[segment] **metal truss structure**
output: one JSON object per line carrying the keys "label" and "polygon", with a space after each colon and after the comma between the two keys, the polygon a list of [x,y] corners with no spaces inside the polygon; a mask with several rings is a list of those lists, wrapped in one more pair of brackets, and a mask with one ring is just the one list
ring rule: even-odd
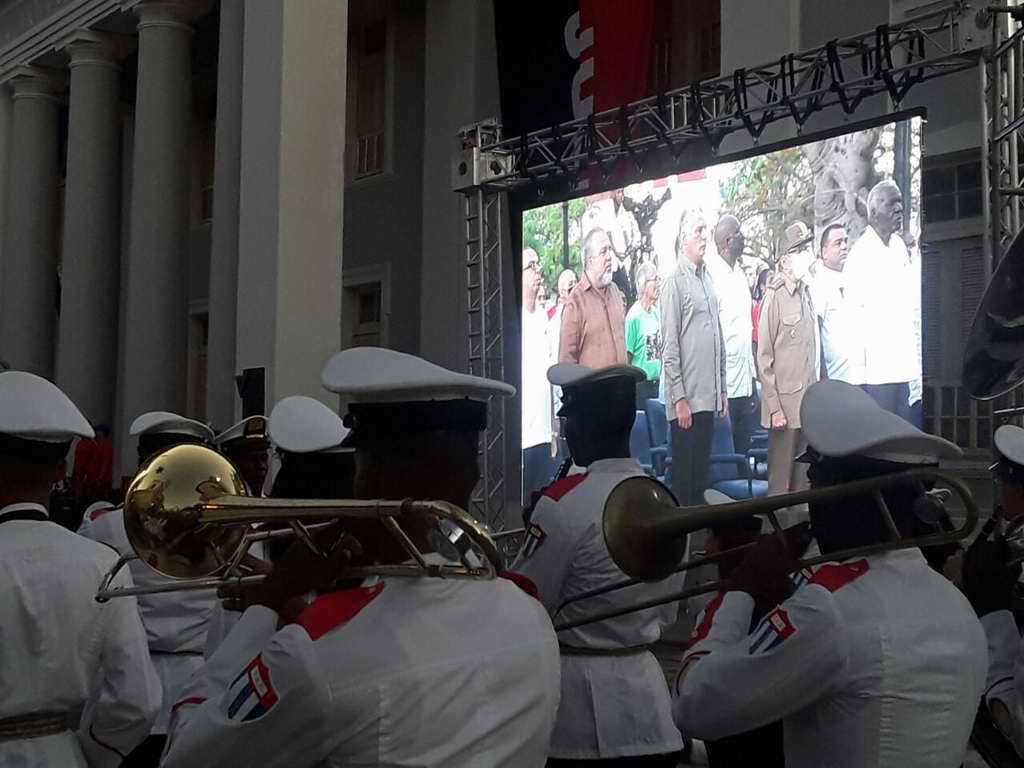
{"label": "metal truss structure", "polygon": [[[465,249],[469,372],[473,375],[504,381],[504,361],[502,267],[501,236],[502,232],[501,197],[479,186],[464,195]],[[479,450],[481,478],[471,500],[471,514],[496,530],[504,529],[505,489],[505,404],[503,398],[497,397],[490,402],[489,426],[482,436]],[[472,155],[472,149],[492,140],[499,130],[496,122],[490,121],[465,129],[459,137]]]}
{"label": "metal truss structure", "polygon": [[[814,113],[836,109],[851,117],[866,98],[886,94],[896,108],[916,84],[978,67],[986,44],[994,44],[988,79],[993,85],[986,121],[992,178],[1001,180],[989,204],[1001,215],[993,238],[997,255],[1019,227],[1021,191],[1017,157],[1018,130],[1024,122],[1024,80],[1021,76],[1022,36],[1015,8],[953,0],[939,9],[767,63],[703,81],[613,109],[515,137],[504,137],[499,123],[492,119],[460,130],[462,149],[452,163],[453,188],[465,196],[470,371],[500,378],[503,366],[501,258],[501,198],[506,191],[532,186],[540,199],[554,200],[625,184],[633,180],[684,171],[713,162],[724,137],[743,131],[756,142],[769,124],[792,120],[799,132]],[[498,404],[482,447],[484,477],[475,501],[479,518],[501,529],[505,510],[504,409]],[[1006,30],[984,31],[992,23]]]}
{"label": "metal truss structure", "polygon": [[987,267],[992,271],[1012,239],[1021,228],[1021,209],[1023,196],[1021,163],[1024,158],[1024,145],[1020,131],[1024,123],[1024,7],[1015,4],[992,6],[988,9],[991,23],[991,45],[985,68],[985,103],[986,162],[989,214],[988,218],[991,223],[989,250],[991,258]]}

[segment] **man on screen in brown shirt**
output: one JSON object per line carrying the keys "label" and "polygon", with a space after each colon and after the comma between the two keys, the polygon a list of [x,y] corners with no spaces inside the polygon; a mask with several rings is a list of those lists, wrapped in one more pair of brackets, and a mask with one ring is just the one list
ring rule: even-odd
{"label": "man on screen in brown shirt", "polygon": [[602,228],[593,228],[584,237],[582,245],[584,273],[580,281],[571,292],[563,309],[559,348],[559,362],[577,363],[592,368],[601,368],[617,364],[628,365],[625,342],[625,310],[623,297],[619,289],[612,281],[612,259],[614,252],[608,235]]}

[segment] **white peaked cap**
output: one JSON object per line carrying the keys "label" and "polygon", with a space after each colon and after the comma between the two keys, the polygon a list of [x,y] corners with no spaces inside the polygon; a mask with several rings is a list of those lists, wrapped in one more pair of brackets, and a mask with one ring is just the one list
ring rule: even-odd
{"label": "white peaked cap", "polygon": [[206,442],[212,442],[214,434],[211,428],[201,422],[171,412],[159,411],[152,411],[140,415],[132,423],[129,430],[130,435],[135,436],[167,434],[177,434],[186,435],[198,438]]}
{"label": "white peaked cap", "polygon": [[297,395],[283,398],[272,409],[269,422],[269,433],[272,443],[281,450],[294,453],[307,453],[337,449],[349,432],[338,415],[322,402],[310,397]]}
{"label": "white peaked cap", "polygon": [[507,383],[455,372],[429,362],[419,357],[383,348],[369,347],[358,347],[339,352],[329,359],[322,370],[321,379],[326,390],[346,395],[353,403],[399,403],[466,399],[485,401],[492,395],[511,396],[515,394],[515,388]]}
{"label": "white peaked cap", "polygon": [[564,387],[579,386],[616,378],[626,378],[638,382],[646,380],[646,374],[642,369],[628,365],[617,364],[597,369],[574,363],[558,363],[548,368],[547,375],[548,380],[552,385]]}
{"label": "white peaked cap", "polygon": [[862,389],[839,380],[827,380],[813,384],[807,391],[802,401],[800,413],[802,429],[810,447],[819,455],[827,457],[841,457],[857,455],[868,458],[906,464],[936,464],[941,459],[959,458],[963,451],[951,442],[921,431],[905,420],[881,407]]}
{"label": "white peaked cap", "polygon": [[1013,425],[1003,425],[998,428],[993,436],[996,449],[1001,456],[1014,464],[1024,465],[1024,428]]}
{"label": "white peaked cap", "polygon": [[68,442],[76,437],[93,438],[94,432],[88,421],[65,393],[51,382],[34,374],[22,371],[7,371],[0,373],[0,433],[23,439],[55,443]]}
{"label": "white peaked cap", "polygon": [[267,441],[267,418],[262,415],[254,415],[243,419],[217,435],[212,441],[218,448],[230,442],[240,440],[258,440]]}

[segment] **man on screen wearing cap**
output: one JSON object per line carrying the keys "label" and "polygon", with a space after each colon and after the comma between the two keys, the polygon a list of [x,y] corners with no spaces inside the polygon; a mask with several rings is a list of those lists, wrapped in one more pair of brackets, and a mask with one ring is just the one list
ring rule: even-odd
{"label": "man on screen wearing cap", "polygon": [[[1021,565],[1010,549],[1001,530],[993,541],[987,541],[987,531],[983,531],[964,555],[963,586],[982,623],[988,641],[989,665],[984,696],[984,702],[996,726],[1011,743],[1019,756],[1024,757],[1024,646],[1011,605],[1015,589],[1021,573]],[[997,460],[991,467],[999,484],[1000,504],[994,516],[997,525],[1004,525],[1024,515],[1024,429],[1013,425],[1002,425],[996,431],[993,438]]]}
{"label": "man on screen wearing cap", "polygon": [[[233,631],[180,696],[164,767],[207,765],[311,766],[322,764],[534,768],[544,764],[559,694],[558,646],[544,607],[508,580],[396,578],[370,579],[358,588],[333,587],[352,551],[348,543],[336,546],[330,558],[316,559],[294,544],[264,583],[244,597],[250,603]],[[476,461],[479,433],[486,428],[487,399],[514,393],[507,384],[449,371],[416,357],[385,349],[353,348],[331,357],[321,374],[325,387],[351,401],[346,419],[356,458],[355,495],[365,499],[438,499],[465,507],[479,476]],[[394,539],[361,527],[362,558],[387,564],[409,558]],[[278,628],[282,610],[313,587],[321,593],[294,621]],[[402,524],[430,563],[443,562],[417,525]]]}
{"label": "man on screen wearing cap", "polygon": [[757,362],[762,386],[762,425],[769,430],[768,451],[768,494],[773,495],[807,488],[805,466],[794,461],[795,457],[804,451],[805,439],[801,431],[801,402],[807,390],[818,379],[818,328],[809,290],[803,278],[811,259],[811,233],[801,221],[786,228],[780,249],[779,272],[768,284],[759,319]]}
{"label": "man on screen wearing cap", "polygon": [[[548,381],[562,389],[561,417],[565,419],[565,434],[574,463],[588,471],[564,478],[545,489],[532,514],[526,542],[511,569],[535,582],[539,597],[556,624],[680,590],[684,575],[680,573],[660,582],[643,585],[572,603],[560,611],[561,603],[576,594],[623,580],[624,576],[609,554],[602,530],[603,505],[613,488],[628,477],[645,476],[641,466],[630,457],[629,438],[633,422],[636,384],[646,378],[643,370],[628,366],[613,366],[597,370],[573,364],[559,364],[548,370]],[[560,632],[562,696],[547,766],[601,765],[629,758],[629,765],[674,767],[684,742],[672,721],[671,704],[662,669],[649,649],[676,620],[679,604],[675,602]]]}
{"label": "man on screen wearing cap", "polygon": [[[719,738],[783,719],[787,768],[903,768],[910,766],[957,768],[962,761],[985,679],[987,657],[984,634],[967,600],[950,582],[930,568],[918,548],[884,552],[820,566],[808,583],[794,590],[790,575],[798,565],[774,536],[760,542],[729,577],[727,590],[705,617],[674,686],[674,713],[683,733],[701,738]],[[960,457],[962,451],[950,442],[924,433],[880,407],[863,390],[843,382],[827,381],[812,385],[803,400],[801,418],[808,439],[811,487],[822,488],[938,464],[940,459]],[[846,495],[838,500],[810,504],[811,526],[823,555],[891,539],[872,494]],[[903,533],[915,528],[914,510],[931,501],[920,481],[910,480],[880,491],[897,527]],[[777,605],[749,632],[751,614],[757,600]],[[803,524],[788,531],[792,538],[804,538]]]}
{"label": "man on screen wearing cap", "polygon": [[261,495],[269,464],[269,454],[270,444],[267,432],[267,417],[260,415],[253,415],[242,420],[214,437],[213,444],[238,470],[253,495]]}
{"label": "man on screen wearing cap", "polygon": [[[73,438],[91,438],[94,430],[67,396],[50,382],[24,371],[0,372],[0,577],[5,585],[0,593],[0,625],[4,639],[0,656],[0,765],[114,768],[147,735],[160,706],[161,690],[149,656],[134,597],[100,603],[94,599],[97,587],[117,559],[116,553],[48,521],[47,505],[52,485],[60,475]],[[117,587],[131,586],[131,578],[123,570],[115,581]]]}
{"label": "man on screen wearing cap", "polygon": [[[152,660],[163,687],[163,707],[148,738],[129,757],[126,766],[156,766],[166,738],[170,709],[181,687],[202,664],[208,624],[215,598],[211,592],[202,590],[143,595],[137,598],[138,607],[147,636]],[[129,433],[138,439],[137,453],[140,468],[153,456],[172,446],[186,443],[209,444],[214,438],[212,430],[201,422],[171,412],[155,411],[142,414],[130,425]],[[113,548],[121,555],[134,554],[125,529],[123,507],[101,502],[87,508],[78,533]],[[161,586],[173,581],[148,567],[143,561],[136,559],[128,564],[135,584],[139,586]]]}

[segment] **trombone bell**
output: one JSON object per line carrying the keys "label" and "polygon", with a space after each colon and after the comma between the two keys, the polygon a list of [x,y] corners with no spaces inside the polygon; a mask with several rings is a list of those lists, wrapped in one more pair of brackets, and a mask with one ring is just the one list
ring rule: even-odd
{"label": "trombone bell", "polygon": [[124,519],[127,536],[137,556],[155,571],[172,578],[198,578],[214,574],[228,564],[241,546],[247,530],[246,525],[211,525],[200,522],[199,505],[224,497],[249,495],[246,485],[237,471],[226,458],[200,445],[185,444],[173,447],[156,455],[140,470],[127,490],[124,507]]}
{"label": "trombone bell", "polygon": [[[639,476],[625,479],[617,485],[606,500],[603,522],[605,542],[611,556],[623,571],[633,577],[648,581],[656,581],[671,575],[686,554],[687,538],[674,538],[663,535],[660,523],[672,518],[678,518],[682,512],[677,506],[674,496],[666,486],[648,477]],[[694,530],[704,527],[700,524]]]}

